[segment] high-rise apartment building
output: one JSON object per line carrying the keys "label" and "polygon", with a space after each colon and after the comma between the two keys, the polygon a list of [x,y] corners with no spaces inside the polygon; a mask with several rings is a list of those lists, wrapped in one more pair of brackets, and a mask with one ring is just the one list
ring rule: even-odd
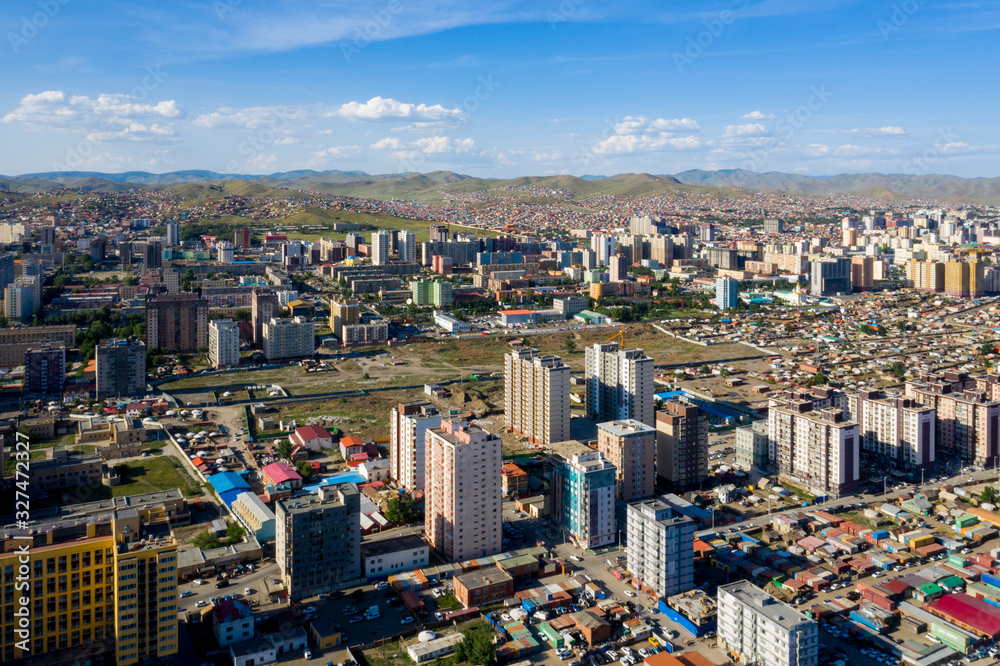
{"label": "high-rise apartment building", "polygon": [[219,241],[216,246],[218,262],[224,265],[230,265],[234,263],[236,246],[228,241]]}
{"label": "high-rise apartment building", "polygon": [[548,470],[550,510],[549,519],[555,529],[560,530],[564,537],[581,548],[588,549],[609,545],[615,542],[615,499],[616,471],[613,465],[599,452],[575,440],[570,440],[551,444],[547,462]]}
{"label": "high-rise apartment building", "polygon": [[650,426],[654,425],[654,361],[640,349],[621,349],[617,342],[603,342],[587,347],[585,351],[585,397],[588,417],[600,421],[609,421],[623,419],[634,419]]}
{"label": "high-rise apartment building", "polygon": [[287,595],[293,600],[355,586],[365,581],[363,565],[361,558],[360,494],[356,487],[348,482],[319,487],[318,494],[301,493],[276,502],[275,513],[275,554]]}
{"label": "high-rise apartment building", "polygon": [[975,379],[955,371],[948,371],[939,375],[926,375],[906,383],[905,395],[935,410],[936,425],[934,442],[936,454],[955,457],[963,461],[982,466],[992,466],[1000,453],[1000,403],[987,381],[981,388]]}
{"label": "high-rise apartment building", "polygon": [[735,466],[748,471],[754,470],[761,471],[767,470],[769,466],[769,453],[768,426],[766,420],[758,420],[747,426],[736,428],[735,445]]}
{"label": "high-rise apartment building", "polygon": [[272,289],[265,287],[253,289],[251,300],[251,317],[253,328],[253,345],[259,348],[263,348],[263,334],[264,324],[279,314],[280,308],[278,296]]}
{"label": "high-rise apartment building", "polygon": [[721,310],[736,308],[739,301],[738,294],[739,282],[734,279],[726,277],[716,279],[715,284],[716,306]]}
{"label": "high-rise apartment building", "polygon": [[251,247],[251,233],[249,229],[245,228],[241,229],[234,230],[234,236],[233,243],[237,248],[244,249]]}
{"label": "high-rise apartment building", "polygon": [[660,599],[694,589],[694,561],[693,557],[695,522],[662,499],[647,499],[628,504],[626,511],[627,529],[627,566],[637,588]]}
{"label": "high-rise apartment building", "polygon": [[629,502],[650,497],[654,494],[655,472],[656,430],[636,420],[629,419],[612,421],[598,424],[598,450],[616,468],[616,482],[615,497],[617,501]]}
{"label": "high-rise apartment building", "polygon": [[[14,615],[18,600],[12,597],[8,612],[0,621],[0,663],[16,662],[22,658],[46,656],[40,663],[76,663],[105,661],[125,666],[157,659],[168,659],[178,652],[177,585],[177,546],[169,531],[168,508],[144,495],[120,498],[113,504],[102,502],[62,506],[56,514],[30,521],[26,525],[6,528],[0,538],[0,566],[7,572],[28,572],[23,580],[29,587],[20,593],[27,601],[28,615],[22,620]],[[27,628],[26,635],[19,635],[14,629]],[[11,590],[14,584],[14,573],[9,573]],[[31,547],[24,553],[19,548],[25,544]]]}
{"label": "high-rise apartment building", "polygon": [[763,225],[764,233],[783,233],[785,229],[783,221],[779,219],[765,219]]}
{"label": "high-rise apartment building", "polygon": [[443,243],[449,241],[449,233],[447,225],[435,224],[429,224],[429,242],[438,242]]}
{"label": "high-rise apartment building", "polygon": [[939,293],[945,291],[945,267],[943,263],[932,261],[922,261],[911,258],[906,267],[907,283],[915,289]]}
{"label": "high-rise apartment building", "polygon": [[390,475],[399,486],[411,491],[425,488],[426,431],[431,428],[440,428],[442,419],[441,415],[432,403],[422,400],[407,403],[400,403],[390,411]]}
{"label": "high-rise apartment building", "polygon": [[415,234],[409,231],[404,230],[399,232],[397,240],[398,248],[398,254],[400,261],[411,262],[416,262],[417,258],[416,242],[416,238]]}
{"label": "high-rise apartment building", "polygon": [[886,397],[876,390],[864,390],[846,396],[845,419],[859,423],[862,457],[881,466],[886,465],[909,472],[922,469],[933,469],[935,462],[935,431],[936,415],[933,407],[926,406],[911,398]]}
{"label": "high-rise apartment building", "polygon": [[840,294],[846,294],[851,292],[851,263],[849,259],[844,257],[818,259],[811,262],[811,283],[810,290],[813,296],[826,296]]}
{"label": "high-rise apartment building", "polygon": [[439,428],[426,429],[425,535],[428,542],[446,562],[456,562],[493,555],[501,551],[502,543],[502,490],[501,486],[502,442],[498,437],[464,421],[443,419]]}
{"label": "high-rise apartment building", "polygon": [[371,234],[371,257],[373,265],[384,265],[389,263],[391,244],[391,234],[387,231],[376,231]]}
{"label": "high-rise apartment building", "polygon": [[610,258],[608,263],[609,267],[609,280],[612,282],[625,282],[628,278],[628,272],[629,262],[626,257],[619,253],[614,255]]}
{"label": "high-rise apartment building", "polygon": [[139,397],[145,395],[146,383],[146,345],[138,341],[115,340],[95,346],[96,370],[96,396],[98,400],[122,397]]}
{"label": "high-rise apartment building", "polygon": [[768,432],[771,463],[781,479],[804,488],[813,495],[835,498],[855,492],[860,484],[860,430],[858,422],[845,420],[842,406],[819,406],[811,395],[799,390],[774,396],[770,401],[768,415]]}
{"label": "high-rise apartment building", "polygon": [[851,280],[852,290],[856,292],[864,292],[871,291],[874,287],[874,258],[869,256],[851,257]]}
{"label": "high-rise apartment building", "polygon": [[976,261],[967,262],[954,260],[944,263],[944,291],[946,295],[959,298],[981,298],[984,294],[984,263]]}
{"label": "high-rise apartment building", "polygon": [[61,346],[51,346],[47,344],[41,347],[27,350],[25,354],[25,372],[24,387],[26,392],[34,394],[61,396],[65,383],[66,348]]}
{"label": "high-rise apartment building", "polygon": [[15,321],[23,323],[29,323],[37,313],[41,312],[42,300],[41,278],[36,276],[17,277],[13,282],[8,285],[4,291],[4,314],[9,321]]}
{"label": "high-rise apartment building", "polygon": [[818,662],[819,640],[818,624],[793,608],[775,599],[765,592],[745,580],[718,587],[718,637],[728,653],[737,656],[737,663],[746,665],[789,666],[816,666]]}
{"label": "high-rise apartment building", "polygon": [[151,240],[144,243],[136,244],[136,248],[141,250],[140,258],[142,262],[142,266],[143,270],[149,270],[158,269],[162,267],[163,246],[161,241],[157,240]]}
{"label": "high-rise apartment building", "polygon": [[412,295],[413,304],[420,306],[432,305],[438,308],[451,306],[454,302],[453,295],[453,288],[452,283],[446,280],[433,280],[431,281],[420,279],[410,283]]}
{"label": "high-rise apartment building", "polygon": [[209,334],[208,353],[210,362],[216,368],[238,367],[240,362],[239,343],[239,331],[236,322],[231,319],[220,319],[209,322]]}
{"label": "high-rise apartment building", "polygon": [[591,241],[591,248],[594,252],[596,256],[596,261],[599,266],[607,266],[614,252],[615,239],[613,235],[600,233],[592,234]]}
{"label": "high-rise apartment building", "polygon": [[671,491],[684,491],[699,487],[708,476],[708,446],[707,415],[698,407],[671,400],[664,403],[664,408],[656,412],[655,423],[657,432],[656,455],[656,474]]}
{"label": "high-rise apartment building", "polygon": [[570,370],[560,357],[552,355],[540,355],[536,349],[527,348],[513,351],[505,355],[505,393],[504,397],[505,425],[514,432],[525,435],[533,442],[546,445],[570,439],[570,413],[569,404],[570,382]]}
{"label": "high-rise apartment building", "polygon": [[0,291],[5,290],[9,284],[13,282],[15,278],[15,256],[11,253],[0,254]]}
{"label": "high-rise apartment building", "polygon": [[273,318],[263,326],[263,350],[265,358],[270,361],[278,359],[291,358],[298,358],[311,356],[316,352],[315,339],[315,323],[302,317],[296,317],[291,319],[283,319]]}
{"label": "high-rise apartment building", "polygon": [[166,247],[174,247],[180,245],[179,222],[173,221],[168,221],[166,224],[166,230],[165,243]]}
{"label": "high-rise apartment building", "polygon": [[331,313],[329,319],[329,326],[335,335],[339,336],[343,341],[343,327],[345,326],[358,324],[360,319],[360,305],[358,301],[354,299],[349,299],[335,296],[330,298]]}
{"label": "high-rise apartment building", "polygon": [[172,352],[193,353],[208,347],[208,302],[194,294],[158,294],[147,299],[146,312],[146,342],[148,347]]}

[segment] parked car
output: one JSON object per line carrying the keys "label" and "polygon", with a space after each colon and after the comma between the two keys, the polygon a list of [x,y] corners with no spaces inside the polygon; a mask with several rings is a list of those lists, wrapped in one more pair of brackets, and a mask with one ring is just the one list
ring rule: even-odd
{"label": "parked car", "polygon": [[191,590],[187,590],[179,594],[180,598],[185,598],[190,596],[194,596],[195,592]]}

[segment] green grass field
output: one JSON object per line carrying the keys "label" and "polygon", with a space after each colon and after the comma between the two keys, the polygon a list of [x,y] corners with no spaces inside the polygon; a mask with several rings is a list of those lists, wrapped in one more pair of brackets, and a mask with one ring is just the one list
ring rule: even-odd
{"label": "green grass field", "polygon": [[[175,459],[166,457],[158,457],[114,465],[123,480],[120,484],[110,489],[110,496],[119,497],[175,488],[181,488],[185,495],[192,495],[198,493],[198,487],[192,483],[187,474],[179,469],[180,464]],[[120,465],[125,467],[124,474],[121,470]]]}

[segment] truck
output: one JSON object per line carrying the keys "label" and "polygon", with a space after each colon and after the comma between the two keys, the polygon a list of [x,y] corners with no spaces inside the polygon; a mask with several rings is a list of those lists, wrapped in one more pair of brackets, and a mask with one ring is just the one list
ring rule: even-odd
{"label": "truck", "polygon": [[366,619],[376,619],[380,617],[380,614],[378,605],[374,605],[365,610],[365,615]]}

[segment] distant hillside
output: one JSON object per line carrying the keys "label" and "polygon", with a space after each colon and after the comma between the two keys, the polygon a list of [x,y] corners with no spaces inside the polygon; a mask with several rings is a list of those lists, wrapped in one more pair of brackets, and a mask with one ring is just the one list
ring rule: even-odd
{"label": "distant hillside", "polygon": [[993,204],[1000,204],[1000,178],[980,178],[968,179],[955,176],[934,174],[917,176],[902,174],[882,174],[878,173],[844,174],[822,177],[815,177],[779,172],[760,173],[738,169],[716,171],[690,170],[673,175],[682,183],[703,186],[737,187],[758,191],[776,191],[805,194],[826,194],[843,193],[856,194],[890,200],[904,198],[926,199],[959,203],[963,202]]}
{"label": "distant hillside", "polygon": [[778,172],[759,173],[740,169],[709,171],[694,169],[671,175],[634,174],[570,176],[527,176],[509,179],[478,178],[449,171],[374,175],[358,171],[328,171],[298,170],[261,175],[243,174],[226,174],[202,170],[190,170],[156,174],[140,171],[116,173],[84,172],[50,172],[0,177],[0,192],[27,193],[45,191],[58,186],[88,192],[111,192],[144,187],[170,188],[188,200],[231,194],[250,196],[289,196],[277,190],[292,189],[325,194],[387,199],[394,198],[441,202],[449,194],[482,192],[495,188],[514,187],[560,190],[581,198],[598,195],[637,196],[669,196],[681,192],[698,192],[731,196],[745,196],[753,191],[770,191],[820,195],[842,193],[862,195],[889,201],[904,198],[919,198],[946,202],[1000,204],[1000,178],[967,179],[949,175],[847,174],[820,177]]}

